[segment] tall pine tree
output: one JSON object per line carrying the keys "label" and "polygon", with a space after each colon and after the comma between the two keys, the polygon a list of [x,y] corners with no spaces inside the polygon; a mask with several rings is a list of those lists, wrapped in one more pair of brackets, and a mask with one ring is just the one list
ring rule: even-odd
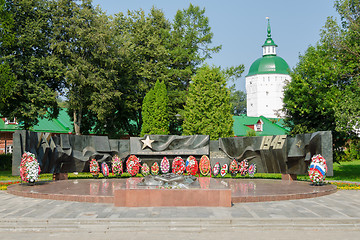
{"label": "tall pine tree", "polygon": [[141,134],[143,136],[146,134],[150,134],[165,135],[169,134],[169,117],[168,104],[169,100],[167,91],[165,83],[157,80],[153,89],[150,90],[146,95],[143,101],[142,110],[142,114],[143,122]]}
{"label": "tall pine tree", "polygon": [[192,78],[192,83],[190,84],[183,116],[184,117],[183,132],[184,135],[192,135],[196,134],[209,135],[211,140],[215,140],[221,137],[228,137],[233,136],[233,121],[231,113],[230,92],[226,85],[226,79],[220,69],[220,68],[206,66],[200,68],[196,75]]}

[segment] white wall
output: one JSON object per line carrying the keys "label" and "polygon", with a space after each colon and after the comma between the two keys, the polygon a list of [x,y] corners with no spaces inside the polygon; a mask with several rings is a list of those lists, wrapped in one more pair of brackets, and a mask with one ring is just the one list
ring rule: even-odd
{"label": "white wall", "polygon": [[290,81],[291,79],[289,75],[281,74],[260,74],[247,77],[246,78],[247,104],[247,115],[253,117],[264,116],[270,118],[284,117],[284,115],[281,113],[279,117],[276,112],[283,108],[283,89],[287,81]]}

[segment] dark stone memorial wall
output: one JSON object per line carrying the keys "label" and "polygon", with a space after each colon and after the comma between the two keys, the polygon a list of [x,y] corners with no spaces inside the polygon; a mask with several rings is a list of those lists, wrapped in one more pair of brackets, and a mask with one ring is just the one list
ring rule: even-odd
{"label": "dark stone memorial wall", "polygon": [[170,161],[177,156],[181,156],[185,161],[188,156],[193,155],[199,161],[202,155],[208,155],[213,166],[217,161],[221,164],[228,163],[234,159],[241,161],[246,159],[251,163],[256,163],[258,172],[267,173],[306,174],[312,156],[320,154],[327,160],[328,170],[327,176],[333,176],[332,136],[330,132],[318,132],[310,134],[301,134],[294,137],[283,135],[256,137],[243,137],[221,138],[215,141],[210,141],[209,136],[205,135],[184,136],[166,135],[148,135],[142,138],[132,137],[128,140],[110,139],[106,136],[72,135],[52,135],[48,133],[39,133],[27,131],[15,131],[14,138],[13,165],[12,170],[13,175],[19,175],[19,168],[22,154],[26,151],[34,153],[40,164],[43,173],[78,172],[89,172],[89,159],[96,158],[100,163],[104,161],[110,163],[112,157],[116,154],[125,161],[128,156],[132,154],[137,156],[143,161],[151,164],[155,161],[160,162],[165,155]]}

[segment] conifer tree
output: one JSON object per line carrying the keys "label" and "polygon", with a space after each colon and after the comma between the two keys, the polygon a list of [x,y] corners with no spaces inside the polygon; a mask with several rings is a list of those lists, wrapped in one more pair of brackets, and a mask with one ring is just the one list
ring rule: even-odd
{"label": "conifer tree", "polygon": [[146,95],[143,101],[142,110],[142,116],[143,122],[141,134],[143,136],[146,134],[152,134],[165,135],[169,134],[169,121],[168,104],[169,100],[165,83],[157,80],[153,89],[150,90]]}
{"label": "conifer tree", "polygon": [[233,136],[233,121],[231,113],[230,92],[226,85],[226,79],[220,69],[221,68],[211,67],[205,65],[204,67],[200,68],[196,75],[192,79],[192,83],[190,84],[183,116],[184,116],[183,133],[185,135],[192,135],[196,134],[209,135],[211,140],[215,140],[221,137],[228,137]]}

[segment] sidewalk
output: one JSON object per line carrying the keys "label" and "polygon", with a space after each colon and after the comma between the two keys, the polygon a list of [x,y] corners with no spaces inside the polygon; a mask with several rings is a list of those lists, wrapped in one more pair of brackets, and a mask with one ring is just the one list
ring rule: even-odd
{"label": "sidewalk", "polygon": [[242,239],[246,237],[250,239],[284,239],[290,236],[294,239],[333,239],[341,237],[341,239],[358,239],[360,235],[360,191],[339,190],[338,192],[322,197],[297,200],[250,203],[238,203],[229,208],[190,207],[138,208],[118,208],[110,204],[102,204],[73,202],[17,197],[0,190],[0,233],[1,239],[22,239],[26,237],[30,239],[57,239],[62,239],[67,236],[73,239],[125,239],[132,239],[139,237],[149,239],[212,239],[220,237]]}

